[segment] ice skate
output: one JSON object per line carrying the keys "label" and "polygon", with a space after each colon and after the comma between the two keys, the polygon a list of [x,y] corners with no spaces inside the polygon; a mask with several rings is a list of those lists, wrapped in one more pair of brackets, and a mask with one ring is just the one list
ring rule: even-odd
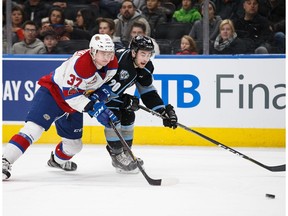
{"label": "ice skate", "polygon": [[[144,165],[144,161],[140,158],[136,157],[137,160],[140,164],[142,167]],[[133,160],[131,156],[130,155],[127,150],[124,150],[124,154],[130,159]]]}
{"label": "ice skate", "polygon": [[9,177],[10,179],[11,173],[10,174],[11,169],[11,165],[9,161],[5,158],[2,158],[2,180],[7,180]]}
{"label": "ice skate", "polygon": [[135,174],[139,173],[139,169],[137,168],[137,164],[131,157],[127,157],[123,150],[122,151],[115,153],[114,153],[107,145],[106,148],[110,155],[112,160],[112,166],[116,168],[116,172],[118,173],[125,174]]}
{"label": "ice skate", "polygon": [[68,161],[63,164],[58,164],[54,159],[54,155],[52,151],[51,153],[51,157],[48,161],[48,163],[47,161],[48,166],[56,168],[62,169],[66,171],[75,171],[77,168],[77,164],[71,161]]}

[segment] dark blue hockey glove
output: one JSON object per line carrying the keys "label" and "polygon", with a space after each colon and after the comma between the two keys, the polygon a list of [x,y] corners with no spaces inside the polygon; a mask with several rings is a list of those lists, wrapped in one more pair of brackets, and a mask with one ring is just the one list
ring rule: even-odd
{"label": "dark blue hockey glove", "polygon": [[108,101],[113,93],[110,86],[106,85],[102,85],[99,89],[95,90],[89,97],[90,100],[94,102],[96,102],[98,100],[100,102],[104,102]]}
{"label": "dark blue hockey glove", "polygon": [[93,107],[93,110],[90,110],[88,111],[89,115],[90,115],[96,118],[99,122],[100,123],[104,126],[109,128],[111,127],[109,121],[110,123],[110,120],[116,124],[120,123],[118,119],[111,110],[107,108],[107,106],[102,102],[99,103],[95,103]]}
{"label": "dark blue hockey glove", "polygon": [[135,111],[139,110],[139,98],[138,98],[135,96],[134,96],[127,94],[123,94],[121,98],[122,98],[123,104],[121,106],[122,109],[125,109],[129,111]]}
{"label": "dark blue hockey glove", "polygon": [[175,129],[177,128],[177,123],[178,119],[173,106],[171,104],[167,104],[169,105],[166,105],[165,109],[161,110],[160,113],[161,115],[165,117],[163,120],[163,124],[165,127],[169,127]]}

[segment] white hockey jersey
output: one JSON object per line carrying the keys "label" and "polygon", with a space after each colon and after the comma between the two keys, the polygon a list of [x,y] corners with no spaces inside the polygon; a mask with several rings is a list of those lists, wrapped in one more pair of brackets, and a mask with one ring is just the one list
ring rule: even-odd
{"label": "white hockey jersey", "polygon": [[48,75],[42,77],[39,81],[39,85],[43,86],[49,89],[53,97],[57,103],[65,112],[72,113],[76,111],[81,112],[83,111],[85,107],[90,101],[87,95],[100,87],[105,83],[109,81],[115,74],[117,70],[118,66],[118,62],[116,56],[114,58],[110,63],[99,70],[96,67],[93,62],[88,49],[75,52],[72,57],[65,61],[61,65]]}

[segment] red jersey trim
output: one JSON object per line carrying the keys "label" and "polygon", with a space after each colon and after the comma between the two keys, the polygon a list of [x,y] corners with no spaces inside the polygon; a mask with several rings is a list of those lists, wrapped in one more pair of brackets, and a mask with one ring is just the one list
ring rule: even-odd
{"label": "red jersey trim", "polygon": [[75,110],[69,106],[67,102],[63,99],[63,96],[60,89],[59,89],[58,85],[55,84],[52,80],[53,72],[48,75],[46,75],[40,78],[40,79],[38,82],[38,84],[48,89],[59,107],[64,111],[68,113],[73,113],[77,111]]}

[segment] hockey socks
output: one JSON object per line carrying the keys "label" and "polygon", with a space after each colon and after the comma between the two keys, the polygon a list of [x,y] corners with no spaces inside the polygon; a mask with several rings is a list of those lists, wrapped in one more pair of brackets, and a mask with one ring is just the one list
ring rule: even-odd
{"label": "hockey socks", "polygon": [[58,168],[62,169],[66,171],[75,171],[77,168],[77,164],[69,160],[74,156],[70,156],[64,153],[63,148],[63,143],[61,142],[56,146],[55,151],[55,156],[52,151],[51,156],[49,161],[48,159],[47,165],[51,167]]}
{"label": "hockey socks", "polygon": [[4,151],[3,152],[3,156],[1,157],[5,158],[12,164],[23,154],[32,143],[32,141],[26,134],[22,133],[18,133],[11,138]]}
{"label": "hockey socks", "polygon": [[19,148],[22,152],[23,154],[32,143],[32,140],[25,134],[20,132],[20,133],[13,136],[9,142],[9,143],[13,144]]}
{"label": "hockey socks", "polygon": [[57,163],[62,164],[71,159],[74,156],[70,156],[66,154],[65,153],[63,149],[63,145],[61,141],[56,147],[55,150],[55,155],[54,159]]}

